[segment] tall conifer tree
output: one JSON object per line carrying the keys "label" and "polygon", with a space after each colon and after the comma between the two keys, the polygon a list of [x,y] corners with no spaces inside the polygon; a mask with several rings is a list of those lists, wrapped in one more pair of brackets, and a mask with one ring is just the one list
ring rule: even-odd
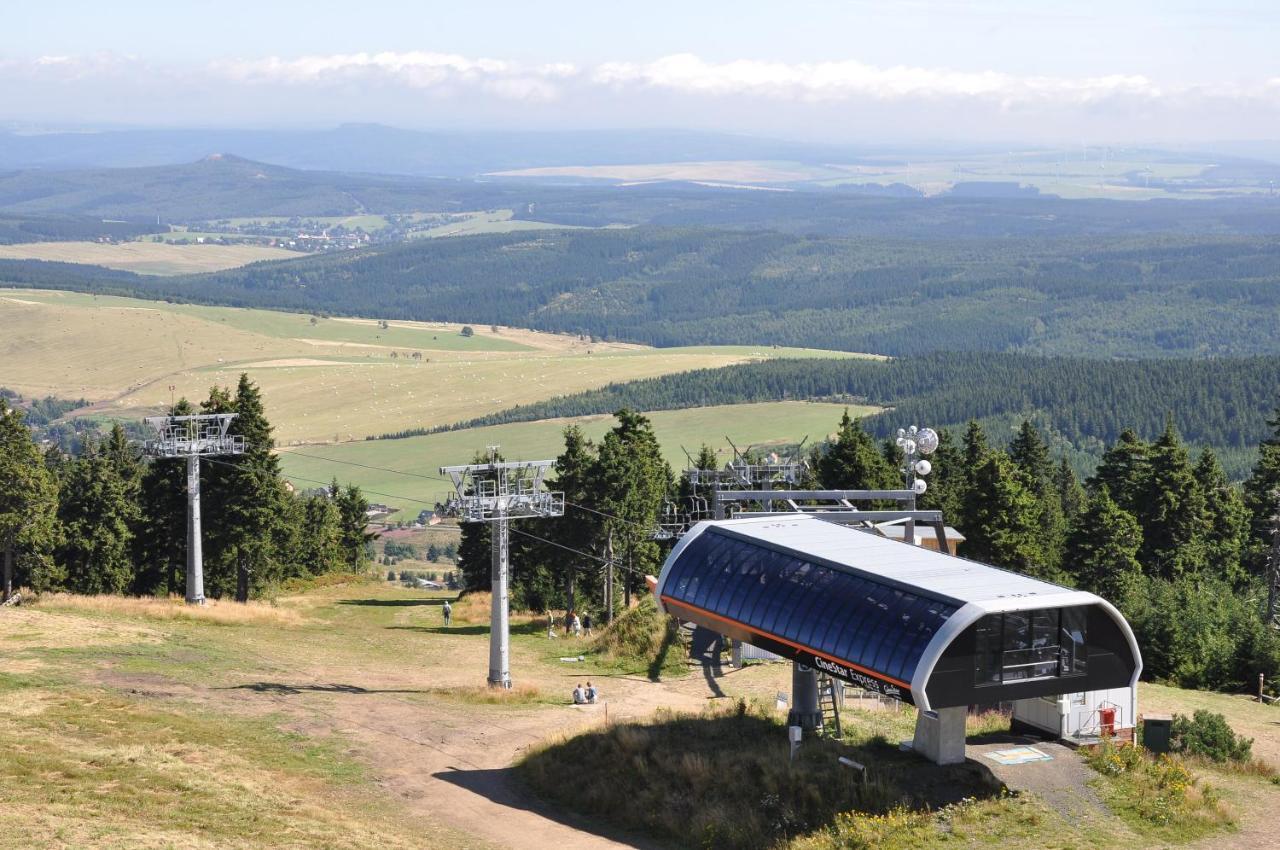
{"label": "tall conifer tree", "polygon": [[9,407],[5,398],[0,395],[0,554],[3,583],[0,587],[0,600],[12,595],[15,583],[24,579],[37,589],[44,589],[56,583],[50,556],[56,539],[57,487],[32,436],[21,411]]}

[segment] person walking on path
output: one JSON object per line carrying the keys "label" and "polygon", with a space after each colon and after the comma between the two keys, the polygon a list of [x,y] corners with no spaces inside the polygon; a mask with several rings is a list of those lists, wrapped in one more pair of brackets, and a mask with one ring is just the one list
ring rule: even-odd
{"label": "person walking on path", "polygon": [[451,624],[451,619],[452,609],[450,603],[446,600],[442,608],[444,627],[448,628]]}

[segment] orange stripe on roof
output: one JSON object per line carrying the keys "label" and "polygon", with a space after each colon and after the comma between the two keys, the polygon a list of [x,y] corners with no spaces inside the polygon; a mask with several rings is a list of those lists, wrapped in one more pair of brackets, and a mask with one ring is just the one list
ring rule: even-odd
{"label": "orange stripe on roof", "polygon": [[750,632],[810,654],[824,658],[834,663],[855,669],[863,673],[910,690],[910,684],[858,664],[823,653],[768,632],[758,629],[736,620],[712,612],[694,605],[674,599],[664,593],[661,597],[664,603],[684,608],[690,611],[743,628]]}

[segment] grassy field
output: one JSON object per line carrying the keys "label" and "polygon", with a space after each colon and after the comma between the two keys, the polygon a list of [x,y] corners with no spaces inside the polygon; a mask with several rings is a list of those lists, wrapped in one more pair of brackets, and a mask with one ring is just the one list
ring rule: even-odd
{"label": "grassy field", "polygon": [[26,259],[89,264],[144,274],[171,275],[217,271],[259,261],[285,259],[301,255],[297,252],[261,245],[217,245],[173,244],[166,242],[136,241],[114,244],[105,244],[93,242],[42,242],[0,245],[0,259]]}
{"label": "grassy field", "polygon": [[[668,675],[651,682],[643,658],[630,669],[595,653],[589,639],[546,639],[544,620],[517,612],[512,619],[513,693],[496,695],[483,687],[488,647],[487,596],[480,594],[455,602],[453,628],[443,629],[439,607],[448,594],[407,590],[386,582],[340,577],[315,587],[244,606],[218,602],[196,609],[171,600],[47,596],[21,607],[0,609],[0,749],[0,795],[8,815],[0,847],[278,848],[603,848],[601,833],[633,845],[636,834],[615,831],[624,824],[659,837],[686,827],[723,841],[699,846],[760,846],[812,850],[863,847],[1169,847],[1187,843],[1178,832],[1095,807],[1084,816],[1028,794],[1009,798],[983,783],[972,765],[941,769],[899,752],[893,742],[909,735],[914,713],[846,710],[843,740],[807,741],[801,752],[806,771],[788,770],[782,717],[771,709],[773,693],[788,689],[789,667],[762,663],[718,677],[716,695],[701,675]],[[1269,848],[1277,789],[1264,776],[1192,764],[1201,787],[1211,782],[1235,826],[1190,846]],[[1145,687],[1178,712],[1209,705],[1239,724],[1245,706],[1230,696]],[[874,767],[869,785],[859,788],[833,762],[838,754],[853,754]],[[569,689],[587,679],[600,686],[604,704],[567,705]],[[614,795],[627,800],[586,820],[570,816]],[[720,773],[751,766],[753,782],[723,782]],[[520,792],[530,773],[548,799],[542,802]],[[984,717],[974,717],[971,735],[999,728]],[[643,846],[690,846],[667,838]]]}
{"label": "grassy field", "polygon": [[457,219],[435,227],[417,231],[411,235],[415,238],[435,238],[440,237],[553,229],[580,229],[575,227],[513,218],[513,211],[509,209],[468,213]]}
{"label": "grassy field", "polygon": [[204,398],[213,384],[231,385],[246,371],[262,387],[278,439],[282,444],[358,440],[367,435],[449,424],[502,409],[620,381],[775,357],[832,356],[828,351],[741,346],[656,349],[633,345],[594,343],[571,336],[478,325],[472,337],[463,337],[457,324],[392,321],[385,329],[372,319],[321,319],[301,314],[173,304],[79,294],[0,289],[0,322],[15,331],[0,340],[0,384],[27,395],[88,399],[97,415],[134,418],[161,409],[177,397]]}
{"label": "grassy field", "polygon": [[[581,425],[588,436],[598,441],[614,422],[610,415],[507,424],[403,439],[353,442],[330,446],[305,446],[281,451],[282,469],[297,484],[308,488],[335,476],[361,485],[374,501],[382,501],[413,515],[442,499],[452,487],[436,478],[439,466],[469,462],[475,453],[497,443],[509,459],[541,459],[557,457],[563,447],[563,430],[571,421]],[[694,455],[703,442],[714,447],[723,463],[733,458],[726,437],[740,448],[797,442],[807,436],[812,443],[835,431],[845,405],[798,402],[779,402],[659,411],[649,414],[667,460],[676,471],[688,465],[682,447]],[[864,415],[878,408],[849,407],[853,415]],[[363,467],[381,467],[400,471],[383,471]]]}
{"label": "grassy field", "polygon": [[[1159,162],[1138,158],[1137,152],[1109,151],[1105,159],[1099,149],[1090,150],[1087,157],[1081,148],[1062,151],[1031,150],[940,159],[917,157],[904,162],[899,156],[879,164],[873,160],[858,164],[823,163],[819,164],[784,161],[722,161],[550,167],[498,172],[496,176],[579,178],[632,182],[673,180],[732,185],[809,184],[819,186],[902,183],[930,195],[946,192],[957,182],[1005,182],[1034,186],[1042,192],[1068,198],[1103,198],[1141,200],[1156,198],[1202,198],[1256,191],[1252,189],[1193,189],[1172,193],[1159,185],[1161,181],[1197,178],[1213,162]],[[1135,184],[1125,176],[1134,173],[1141,175]]]}

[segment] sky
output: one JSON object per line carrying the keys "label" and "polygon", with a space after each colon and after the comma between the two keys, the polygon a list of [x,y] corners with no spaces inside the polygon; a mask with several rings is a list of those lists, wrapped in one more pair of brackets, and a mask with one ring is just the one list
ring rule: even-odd
{"label": "sky", "polygon": [[23,127],[172,126],[321,127],[356,121],[435,129],[548,129],[678,127],[829,141],[1021,140],[1058,143],[1165,142],[1280,138],[1280,3],[1252,2],[987,0],[842,0],[580,2],[573,0],[454,2],[367,0],[357,3],[222,0],[218,3],[60,0],[5,9],[0,34],[0,124]]}

